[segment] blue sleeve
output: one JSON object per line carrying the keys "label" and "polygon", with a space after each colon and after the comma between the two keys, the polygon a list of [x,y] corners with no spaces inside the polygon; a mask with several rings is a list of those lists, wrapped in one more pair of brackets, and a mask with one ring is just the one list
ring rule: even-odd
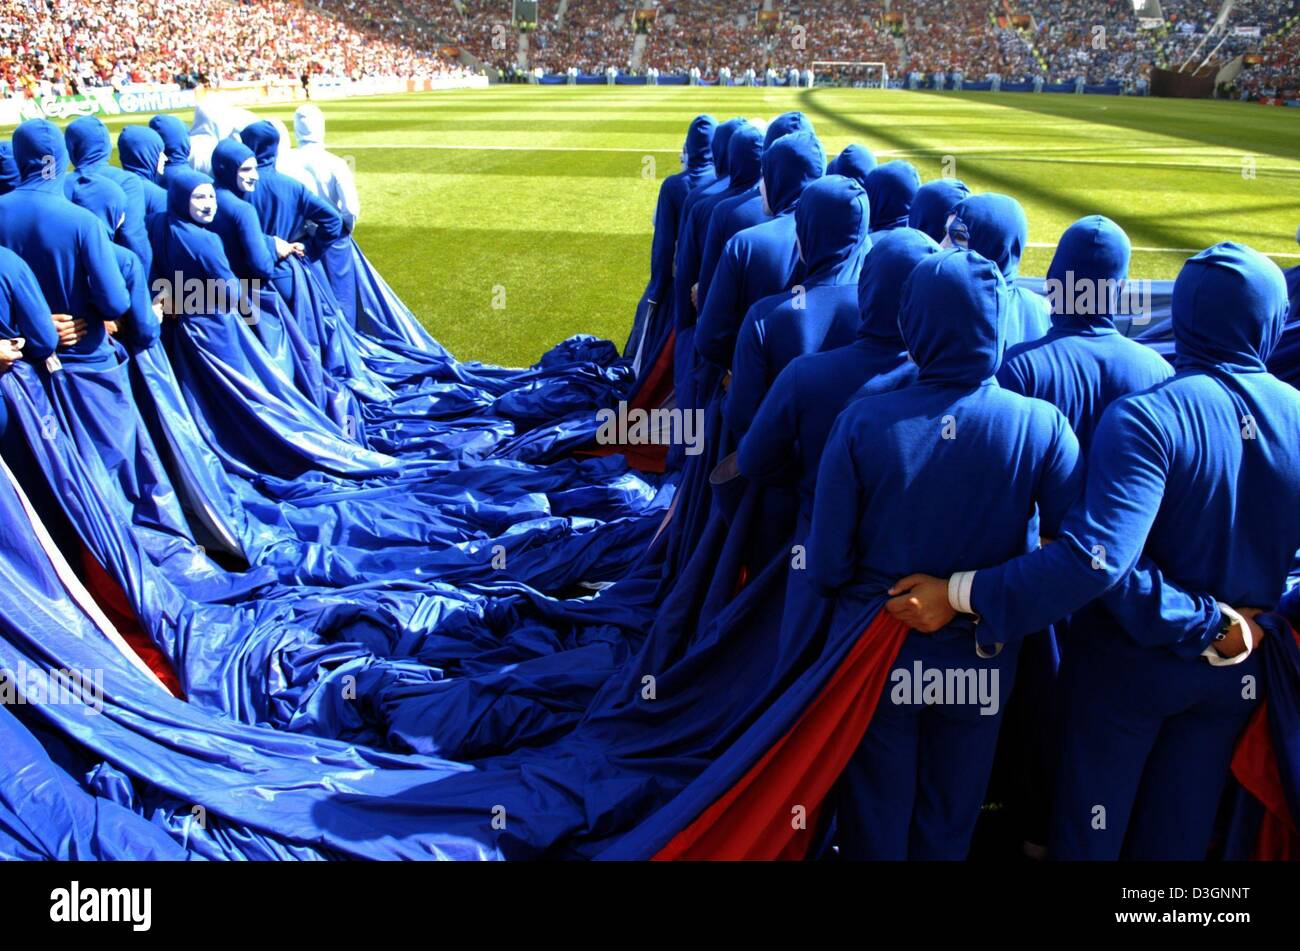
{"label": "blue sleeve", "polygon": [[[79,236],[82,264],[85,270],[89,293],[89,298],[104,320],[118,320],[129,313],[131,305],[131,298],[111,243],[104,229],[96,224],[83,227]],[[89,315],[71,315],[84,317]]]}
{"label": "blue sleeve", "polygon": [[147,277],[141,263],[131,255],[122,255],[123,274],[131,297],[130,315],[120,329],[122,339],[134,350],[144,349],[152,345],[160,336],[161,326],[157,315],[152,306]]}
{"label": "blue sleeve", "polygon": [[861,519],[865,486],[859,475],[852,445],[851,412],[841,415],[832,428],[819,468],[814,497],[814,509],[811,529],[808,539],[808,568],[814,586],[824,595],[832,594],[851,579],[859,554],[856,549],[857,528]]}
{"label": "blue sleeve", "polygon": [[314,223],[317,228],[312,239],[319,248],[343,237],[343,226],[341,217],[335,208],[304,186],[299,186],[300,203],[300,213],[305,220]]}
{"label": "blue sleeve", "polygon": [[800,360],[796,360],[782,370],[761,404],[738,449],[738,464],[743,475],[755,482],[771,484],[790,484],[797,481],[799,473],[797,464],[799,411],[798,404],[798,377]]}
{"label": "blue sleeve", "polygon": [[116,243],[136,254],[144,266],[146,275],[151,269],[153,252],[149,239],[145,222],[145,206],[142,188],[136,188],[133,194],[128,194],[128,203],[126,213],[115,237]]}
{"label": "blue sleeve", "polygon": [[739,438],[749,430],[767,391],[768,374],[764,340],[765,321],[756,319],[755,309],[751,307],[742,324],[734,350],[732,375],[725,402],[725,419],[729,429]]}
{"label": "blue sleeve", "polygon": [[677,236],[679,211],[679,202],[675,200],[675,176],[668,176],[661,185],[656,208],[650,262],[650,298],[660,305],[664,304],[664,293],[672,273]]}
{"label": "blue sleeve", "polygon": [[724,239],[726,215],[719,213],[719,208],[715,207],[709,221],[699,253],[699,266],[696,279],[699,285],[697,298],[702,306],[706,298],[706,293],[711,287],[722,255],[725,250],[727,239]]}
{"label": "blue sleeve", "polygon": [[739,305],[744,272],[739,256],[737,244],[733,238],[725,247],[706,298],[701,298],[702,306],[697,323],[694,341],[697,352],[707,360],[722,368],[730,368],[734,351],[736,327],[735,313]]}
{"label": "blue sleeve", "polygon": [[24,357],[42,360],[54,353],[59,344],[58,336],[53,324],[51,312],[34,274],[24,261],[15,255],[12,260],[14,265],[8,276],[7,284],[11,294],[10,309],[16,329],[25,338]]}
{"label": "blue sleeve", "polygon": [[1011,356],[1003,361],[996,375],[996,380],[1001,387],[1007,390],[1021,395],[1032,396],[1028,389],[1027,383],[1022,369],[1021,362]]}
{"label": "blue sleeve", "polygon": [[245,205],[250,213],[235,213],[236,229],[236,237],[247,261],[253,277],[263,281],[272,281],[278,262],[275,250],[275,236],[265,234],[258,223],[255,209],[250,205]]}
{"label": "blue sleeve", "polygon": [[[1190,618],[1207,616],[1207,600],[1176,589],[1142,553],[1164,493],[1169,463],[1164,437],[1155,424],[1122,401],[1112,405],[1102,417],[1090,452],[1085,494],[1066,516],[1058,539],[1041,549],[998,566],[977,570],[971,593],[972,606],[1002,638],[1015,638],[1045,627],[1113,589],[1118,589],[1106,605],[1119,611],[1117,619],[1139,643],[1174,644],[1201,640],[1202,632],[1185,627]],[[1140,604],[1141,597],[1159,596],[1159,603]],[[1052,534],[1045,517],[1044,534]]]}
{"label": "blue sleeve", "polygon": [[699,274],[699,241],[690,218],[682,222],[679,232],[674,260],[673,294],[675,306],[674,310],[676,326],[680,329],[693,326],[696,322],[696,309],[690,298],[691,287],[697,282]]}

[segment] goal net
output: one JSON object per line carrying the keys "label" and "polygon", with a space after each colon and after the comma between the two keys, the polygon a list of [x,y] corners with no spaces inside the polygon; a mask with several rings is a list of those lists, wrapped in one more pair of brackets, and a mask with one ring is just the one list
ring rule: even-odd
{"label": "goal net", "polygon": [[822,61],[815,61],[812,65],[814,86],[832,86],[862,88],[887,88],[888,80],[886,65],[882,62]]}

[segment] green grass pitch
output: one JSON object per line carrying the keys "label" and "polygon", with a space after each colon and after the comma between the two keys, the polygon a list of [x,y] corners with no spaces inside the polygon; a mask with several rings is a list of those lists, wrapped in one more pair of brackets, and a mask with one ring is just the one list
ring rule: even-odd
{"label": "green grass pitch", "polygon": [[[1272,254],[1283,268],[1300,262],[1295,236],[1300,219],[1300,162],[1294,156],[1300,117],[1294,110],[1237,103],[1038,94],[935,94],[880,90],[503,86],[490,88],[325,103],[328,147],[354,161],[363,207],[357,237],[370,258],[437,337],[459,357],[512,365],[531,364],[550,344],[582,331],[623,343],[647,275],[652,219],[659,181],[676,170],[686,125],[694,115],[770,117],[788,109],[805,110],[831,155],[852,141],[867,145],[882,159],[902,156],[917,164],[925,181],[948,169],[977,191],[1002,191],[1016,196],[1028,210],[1031,245],[1021,272],[1043,275],[1060,231],[1083,214],[1102,213],[1122,224],[1134,243],[1133,277],[1172,278],[1190,251],[1230,238]],[[259,110],[291,121],[292,106]]]}

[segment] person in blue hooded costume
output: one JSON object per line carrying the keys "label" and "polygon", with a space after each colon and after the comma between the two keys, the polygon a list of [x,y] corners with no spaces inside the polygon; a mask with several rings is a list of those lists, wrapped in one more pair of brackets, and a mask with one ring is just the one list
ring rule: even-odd
{"label": "person in blue hooded costume", "polygon": [[1199,860],[1206,856],[1235,741],[1257,704],[1259,657],[1253,649],[1263,631],[1252,616],[1278,603],[1300,539],[1300,507],[1277,504],[1300,494],[1300,394],[1265,369],[1287,314],[1286,286],[1279,267],[1248,247],[1225,241],[1188,259],[1175,282],[1172,308],[1176,374],[1165,382],[1115,401],[1104,413],[1092,439],[1085,493],[1044,548],[1009,561],[971,560],[945,579],[919,575],[900,578],[899,618],[928,628],[959,611],[978,613],[980,644],[1013,640],[1071,613],[1071,646],[1062,663],[1061,765],[1054,798],[1050,850],[1055,858]]}
{"label": "person in blue hooded costume", "polygon": [[[42,361],[54,353],[60,341],[48,307],[35,276],[25,262],[8,248],[0,246],[0,338],[0,373],[6,371],[19,359]],[[6,404],[0,398],[0,440],[8,434],[8,416]]]}
{"label": "person in blue hooded costume", "polygon": [[920,186],[920,176],[915,166],[904,160],[894,160],[875,167],[866,177],[865,185],[872,212],[870,232],[874,234],[908,226],[911,207]]}
{"label": "person in blue hooded costume", "polygon": [[642,331],[654,354],[658,353],[668,329],[672,327],[672,306],[673,264],[684,204],[689,194],[698,189],[713,184],[716,177],[713,143],[715,138],[716,121],[711,115],[699,115],[690,123],[681,155],[681,170],[665,177],[660,187],[655,212],[650,261],[650,277],[637,312],[638,324],[646,304],[656,307],[651,326],[642,325]]}
{"label": "person in blue hooded costume", "polygon": [[996,193],[986,193],[965,198],[953,211],[954,219],[949,223],[946,241],[950,246],[970,248],[997,264],[1007,282],[1009,298],[1005,339],[1008,346],[1039,339],[1046,334],[1050,326],[1050,310],[1044,297],[1016,284],[1020,260],[1028,241],[1028,222],[1022,206],[1012,197]]}
{"label": "person in blue hooded costume", "polygon": [[922,185],[915,194],[908,216],[908,227],[922,231],[937,242],[942,242],[946,236],[948,220],[957,206],[971,194],[970,189],[959,179],[945,177]]}
{"label": "person in blue hooded costume", "polygon": [[733,373],[725,404],[725,418],[734,436],[743,437],[776,377],[793,359],[803,354],[832,349],[852,343],[859,325],[858,284],[863,263],[871,246],[867,235],[870,213],[864,188],[854,180],[840,175],[828,175],[806,186],[795,210],[796,235],[803,276],[791,291],[780,294],[780,302],[774,309],[764,310],[761,303],[750,309],[739,332],[733,362]]}
{"label": "person in blue hooded costume", "polygon": [[[65,130],[65,140],[69,156],[79,175],[107,178],[125,194],[126,205],[121,223],[112,229],[115,242],[129,249],[139,257],[147,274],[150,268],[152,255],[146,231],[146,206],[144,192],[139,178],[128,171],[109,164],[112,147],[108,129],[100,119],[94,116],[84,116],[71,122]],[[65,189],[71,190],[73,178],[69,177],[65,182]]]}
{"label": "person in blue hooded costume", "polygon": [[749,308],[758,301],[788,288],[798,259],[796,244],[795,211],[804,188],[824,175],[826,162],[821,144],[813,133],[800,132],[781,137],[763,155],[762,200],[771,212],[771,219],[740,232],[728,240],[702,306],[696,328],[695,345],[700,356],[718,367],[730,368],[738,330]]}
{"label": "person in blue hooded costume", "polygon": [[188,127],[183,121],[173,115],[159,114],[150,119],[148,127],[161,137],[164,145],[165,164],[160,174],[160,184],[166,188],[172,176],[178,171],[192,168],[190,161],[190,144]]}
{"label": "person in blue hooded costume", "polygon": [[20,177],[14,157],[12,144],[9,140],[0,141],[0,195],[7,194],[17,187],[20,182]]}
{"label": "person in blue hooded costume", "polygon": [[[1000,560],[1026,551],[1026,529],[1037,506],[1044,531],[1053,532],[1078,493],[1081,476],[1078,446],[1065,418],[1052,406],[1002,390],[994,380],[1001,359],[1005,283],[995,264],[969,251],[948,249],[918,262],[904,286],[898,325],[918,370],[915,385],[855,401],[840,415],[827,442],[816,486],[807,564],[813,583],[834,601],[832,625],[850,623],[899,577],[898,566],[908,564],[956,565]],[[968,851],[993,763],[1001,710],[1016,672],[1016,650],[977,654],[972,622],[964,618],[932,634],[908,633],[864,738],[839,781],[838,812],[840,854],[853,859],[963,859]],[[931,697],[928,671],[971,671],[969,696]]]}
{"label": "person in blue hooded costume", "polygon": [[[259,178],[257,188],[246,197],[257,211],[264,232],[291,242],[309,239],[311,248],[322,248],[343,236],[343,221],[337,210],[296,180],[277,171],[275,167],[280,145],[280,135],[273,124],[264,120],[252,124],[241,131],[241,139],[256,157]],[[293,296],[291,289],[280,287],[286,298]],[[283,282],[277,279],[278,287]]]}
{"label": "person in blue hooded costume", "polygon": [[[717,267],[727,243],[736,233],[761,223],[771,217],[771,203],[765,202],[761,192],[762,182],[762,166],[752,186],[739,194],[719,202],[711,213],[701,249],[695,300],[695,313],[701,313]],[[781,114],[769,124],[763,135],[763,155],[784,135],[802,132],[814,135],[813,123],[801,112],[795,111]]]}
{"label": "person in blue hooded costume", "polygon": [[1052,327],[1044,337],[1009,347],[997,380],[1006,389],[1050,402],[1063,412],[1071,424],[1086,457],[1103,411],[1119,397],[1143,390],[1170,377],[1174,371],[1157,352],[1118,333],[1112,320],[1128,275],[1131,247],[1128,237],[1118,225],[1104,216],[1092,215],[1075,222],[1062,234],[1047,274],[1048,301],[1052,308]]}
{"label": "person in blue hooded costume", "polygon": [[694,389],[695,356],[694,335],[697,315],[693,290],[699,279],[702,249],[713,213],[718,207],[756,187],[761,173],[763,134],[757,127],[741,120],[732,120],[740,123],[729,136],[726,188],[708,195],[709,188],[698,193],[701,197],[688,210],[679,235],[675,261],[674,310],[676,333],[674,364],[674,387],[679,407],[693,407],[697,405]]}
{"label": "person in blue hooded costume", "polygon": [[[112,249],[127,286],[131,302],[129,313],[115,328],[115,335],[135,351],[150,347],[159,338],[160,320],[151,300],[149,275],[137,255],[121,245],[113,244]],[[124,192],[112,181],[89,174],[78,172],[68,176],[68,185],[65,189],[74,204],[89,211],[99,219],[108,235],[112,235],[114,224],[123,218],[128,201]]]}
{"label": "person in blue hooded costume", "polygon": [[84,322],[84,336],[58,353],[61,361],[96,366],[110,366],[115,359],[103,324],[129,318],[132,300],[103,224],[94,214],[72,204],[64,195],[67,155],[61,131],[46,119],[25,121],[13,133],[14,154],[22,179],[17,189],[0,198],[0,244],[14,251],[30,265],[51,311]]}
{"label": "person in blue hooded costume", "polygon": [[826,440],[838,415],[855,395],[903,387],[914,381],[917,367],[910,360],[899,330],[898,314],[903,285],[918,263],[940,250],[937,243],[913,229],[896,229],[875,241],[864,261],[856,290],[859,320],[856,340],[850,345],[797,357],[778,374],[741,442],[738,452],[739,471],[753,481],[783,483],[796,476],[790,462],[797,459],[801,540],[810,528],[817,473]]}
{"label": "person in blue hooded costume", "polygon": [[866,147],[855,143],[846,147],[832,160],[828,163],[827,174],[841,175],[852,179],[865,187],[868,176],[878,165],[873,153]]}
{"label": "person in blue hooded costume", "polygon": [[118,154],[122,169],[138,178],[144,202],[146,222],[149,217],[166,211],[166,190],[159,184],[160,174],[159,168],[164,155],[164,144],[162,138],[154,130],[142,125],[129,125],[122,128],[117,141]]}

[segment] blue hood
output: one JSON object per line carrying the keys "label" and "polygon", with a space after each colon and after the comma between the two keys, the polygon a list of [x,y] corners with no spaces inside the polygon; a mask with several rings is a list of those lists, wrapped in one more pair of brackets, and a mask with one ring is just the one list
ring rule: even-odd
{"label": "blue hood", "polygon": [[13,150],[21,185],[62,191],[62,180],[67,171],[68,157],[62,133],[53,123],[43,119],[32,119],[24,122],[17,127],[12,137]]}
{"label": "blue hood", "polygon": [[[1054,316],[1074,318],[1090,325],[1107,327],[1114,326],[1110,317],[1113,301],[1104,288],[1127,279],[1131,253],[1131,244],[1125,232],[1111,219],[1099,215],[1092,215],[1080,219],[1066,229],[1059,241],[1047,274],[1048,299],[1053,302]],[[1080,286],[1091,287],[1091,293],[1086,297],[1080,297],[1072,290]]]}
{"label": "blue hood", "polygon": [[924,232],[936,242],[942,242],[946,234],[946,225],[948,217],[963,200],[970,196],[970,190],[962,181],[952,178],[941,178],[921,186],[914,197],[908,219],[908,227]]}
{"label": "blue hood", "polygon": [[270,121],[261,120],[244,128],[240,133],[240,139],[255,155],[259,169],[274,168],[277,159],[280,142],[279,132]]}
{"label": "blue hood", "polygon": [[745,188],[755,185],[761,177],[764,134],[756,127],[746,122],[742,127],[736,130],[730,139],[728,151],[728,170],[731,188]]}
{"label": "blue hood", "polygon": [[71,176],[71,191],[68,196],[71,201],[91,212],[103,223],[110,238],[115,235],[127,210],[127,198],[125,193],[116,183],[102,176],[92,176],[80,171]]}
{"label": "blue hood", "polygon": [[918,367],[918,381],[972,388],[992,378],[999,368],[1004,345],[1003,311],[1006,305],[1006,283],[997,265],[972,251],[953,247],[928,256],[917,264],[903,287],[898,324],[911,356]]}
{"label": "blue hood", "polygon": [[14,158],[13,147],[9,140],[0,141],[0,194],[5,194],[17,187],[20,182],[20,178],[16,162]]}
{"label": "blue hood", "polygon": [[187,127],[183,121],[172,115],[157,115],[149,120],[149,128],[155,131],[161,138],[164,144],[164,151],[167,157],[167,167],[188,165],[191,146]]}
{"label": "blue hood", "polygon": [[1028,223],[1023,208],[1017,200],[1009,196],[991,192],[969,197],[958,205],[954,212],[969,232],[969,248],[996,263],[1006,279],[1011,282],[1017,276],[1019,262],[1028,241]]}
{"label": "blue hood", "polygon": [[828,175],[810,183],[803,191],[795,211],[796,229],[806,284],[836,284],[856,282],[862,265],[862,260],[871,246],[867,236],[870,213],[864,188],[852,179],[837,175]]}
{"label": "blue hood", "polygon": [[1172,300],[1172,324],[1175,343],[1175,364],[1178,369],[1224,367],[1236,370],[1261,371],[1277,343],[1286,319],[1288,303],[1285,279],[1278,265],[1249,247],[1233,242],[1222,242],[1196,254],[1185,262],[1174,284]]}
{"label": "blue hood", "polygon": [[193,220],[189,212],[189,203],[193,191],[202,184],[213,184],[213,179],[193,169],[180,169],[170,178],[167,190],[167,204],[169,216],[180,221],[203,227]]}
{"label": "blue hood", "polygon": [[247,195],[238,185],[237,174],[239,167],[255,154],[248,146],[232,139],[223,139],[214,148],[212,156],[213,179],[217,187],[225,189],[245,200]]}
{"label": "blue hood", "polygon": [[869,149],[857,144],[850,144],[833,160],[828,165],[827,173],[840,175],[853,179],[865,187],[867,177],[877,166],[876,159]]}
{"label": "blue hood", "polygon": [[729,159],[730,147],[733,134],[749,123],[743,118],[734,117],[718,125],[714,133],[712,143],[713,161],[716,175],[720,178],[730,174],[730,163]]}
{"label": "blue hood", "polygon": [[768,148],[785,135],[800,132],[814,134],[813,126],[810,119],[803,113],[799,111],[792,111],[781,114],[768,125],[764,137],[764,150]]}
{"label": "blue hood", "polygon": [[794,206],[806,185],[824,175],[826,163],[823,149],[816,136],[808,132],[797,132],[780,138],[765,150],[762,160],[762,174],[766,187],[768,203],[774,214],[778,215]]}
{"label": "blue hood", "polygon": [[148,181],[157,183],[158,179],[157,167],[159,156],[164,152],[164,142],[157,132],[145,126],[137,125],[130,125],[123,128],[118,137],[117,145],[120,163],[123,169],[144,178]]}
{"label": "blue hood", "polygon": [[684,146],[687,168],[700,170],[713,163],[713,142],[718,122],[710,115],[704,114],[696,117],[689,126]]}
{"label": "blue hood", "polygon": [[919,173],[911,163],[903,160],[893,160],[877,167],[867,175],[865,184],[872,210],[871,232],[906,226],[912,203],[920,185]]}
{"label": "blue hood", "polygon": [[927,257],[940,251],[939,245],[927,235],[912,228],[898,228],[874,239],[864,262],[860,276],[858,297],[860,320],[858,336],[864,339],[873,339],[901,350],[906,348],[899,331],[899,310],[904,284],[918,263]]}
{"label": "blue hood", "polygon": [[97,116],[83,116],[70,123],[65,130],[65,141],[71,162],[79,169],[88,169],[107,162],[111,154],[111,138],[107,127]]}

